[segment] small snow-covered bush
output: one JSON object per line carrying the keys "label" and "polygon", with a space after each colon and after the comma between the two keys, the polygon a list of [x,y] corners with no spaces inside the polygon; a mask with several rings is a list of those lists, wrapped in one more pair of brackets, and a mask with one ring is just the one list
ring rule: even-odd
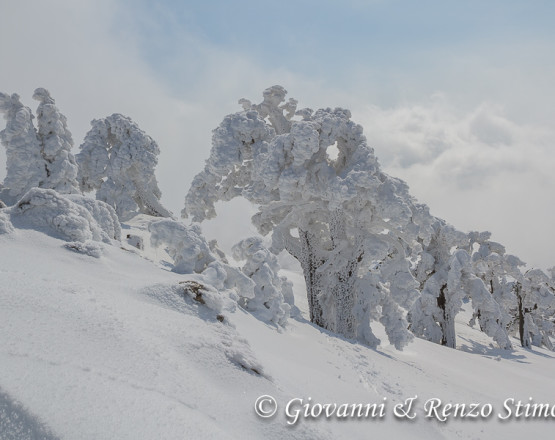
{"label": "small snow-covered bush", "polygon": [[191,226],[187,226],[179,222],[171,220],[160,220],[150,224],[149,229],[151,233],[151,242],[154,247],[166,246],[166,250],[174,262],[173,271],[179,273],[200,273],[204,271],[208,265],[216,260],[211,251],[208,244],[202,235],[200,227],[196,225]]}
{"label": "small snow-covered bush", "polygon": [[232,248],[234,258],[238,260],[246,260],[242,268],[242,272],[254,281],[255,285],[254,291],[255,297],[245,300],[245,309],[255,311],[263,318],[278,324],[284,325],[289,317],[292,302],[288,304],[288,300],[293,301],[292,283],[284,277],[277,275],[280,267],[276,256],[263,246],[262,238],[252,237],[241,241]]}
{"label": "small snow-covered bush", "polygon": [[201,284],[195,281],[187,280],[179,283],[184,295],[188,296],[195,301],[206,306],[217,313],[221,313],[225,310],[235,310],[235,305],[230,306],[230,299],[228,296],[222,295],[215,289],[208,285]]}
{"label": "small snow-covered bush", "polygon": [[75,252],[90,256],[97,258],[101,257],[103,253],[103,245],[97,242],[91,241],[87,241],[83,243],[81,242],[69,242],[64,245],[64,247]]}
{"label": "small snow-covered bush", "polygon": [[33,188],[26,193],[13,207],[9,208],[12,223],[17,227],[36,229],[68,241],[85,242],[89,240],[109,242],[114,238],[113,232],[109,227],[107,231],[103,229],[106,225],[98,222],[86,207],[50,189]]}
{"label": "small snow-covered bush", "polygon": [[151,233],[151,244],[155,247],[164,246],[174,263],[172,271],[183,274],[202,274],[204,281],[218,290],[229,289],[234,289],[241,298],[253,298],[254,282],[237,269],[221,261],[211,250],[209,244],[203,236],[199,225],[187,226],[177,221],[169,219],[163,219],[150,224],[149,229]]}

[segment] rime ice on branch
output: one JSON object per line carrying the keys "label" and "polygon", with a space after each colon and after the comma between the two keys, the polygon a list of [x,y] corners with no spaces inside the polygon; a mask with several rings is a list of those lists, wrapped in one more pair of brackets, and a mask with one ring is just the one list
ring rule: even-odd
{"label": "rime ice on branch", "polygon": [[78,177],[80,186],[83,191],[89,191],[96,190],[97,199],[104,201],[114,207],[119,217],[123,220],[129,219],[138,212],[160,217],[171,217],[171,213],[161,205],[160,200],[161,195],[154,172],[159,152],[159,148],[155,141],[145,133],[128,117],[118,114],[114,114],[103,119],[91,121],[92,128],[86,135],[84,142],[81,146],[81,151],[77,156],[77,161],[79,165],[79,173]]}

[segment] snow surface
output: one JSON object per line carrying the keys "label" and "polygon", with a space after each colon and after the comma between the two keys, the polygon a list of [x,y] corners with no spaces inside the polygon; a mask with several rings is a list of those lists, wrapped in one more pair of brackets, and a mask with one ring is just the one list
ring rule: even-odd
{"label": "snow surface", "polygon": [[[17,413],[28,438],[69,439],[365,439],[385,436],[406,439],[514,439],[546,437],[553,432],[555,420],[510,420],[502,422],[496,416],[506,398],[555,404],[554,353],[541,349],[527,350],[518,348],[511,352],[496,349],[488,337],[467,325],[470,313],[457,315],[458,350],[454,350],[418,339],[401,352],[386,344],[374,350],[328,333],[306,321],[306,303],[303,278],[292,268],[284,272],[294,284],[295,300],[304,316],[289,319],[285,328],[265,323],[240,308],[226,307],[220,315],[181,291],[180,281],[199,281],[198,276],[171,273],[166,252],[148,246],[148,216],[139,216],[124,226],[122,233],[144,238],[144,251],[123,242],[120,247],[104,244],[100,254],[93,256],[69,250],[66,242],[29,229],[16,229],[0,235],[0,422],[0,439],[13,438],[14,426],[5,420]],[[301,420],[289,427],[283,410],[289,399],[310,397],[318,403],[380,403],[386,398],[386,416],[380,420]],[[425,400],[436,397],[452,403],[491,403],[495,414],[487,420],[450,420],[444,423],[424,417],[422,410]],[[278,401],[277,415],[263,420],[254,413],[254,401],[266,393]],[[416,395],[418,414],[414,422],[393,417],[393,405]]]}

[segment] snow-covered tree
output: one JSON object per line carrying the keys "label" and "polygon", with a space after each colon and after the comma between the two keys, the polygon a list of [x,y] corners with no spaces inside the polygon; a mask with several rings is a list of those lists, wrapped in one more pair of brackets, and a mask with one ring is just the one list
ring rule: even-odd
{"label": "snow-covered tree", "polygon": [[[523,273],[522,268],[526,265],[518,257],[506,253],[505,246],[490,240],[490,233],[470,233],[471,242],[478,244],[478,248],[472,256],[474,271],[484,282],[488,290],[502,310],[502,321],[509,334],[518,337],[523,347],[544,346],[552,350],[553,346],[549,336],[553,336],[555,304],[555,285],[552,278],[539,269],[532,269]],[[477,317],[479,322],[483,311],[476,307],[471,325]]]}
{"label": "snow-covered tree", "polygon": [[412,332],[422,338],[456,349],[455,317],[461,309],[464,299],[470,299],[474,312],[474,316],[478,319],[481,329],[495,340],[501,348],[510,349],[511,345],[503,318],[502,309],[488,290],[483,280],[475,275],[471,257],[468,251],[473,245],[468,243],[471,238],[447,224],[443,220],[437,219],[433,226],[434,233],[420,255],[420,260],[415,272],[415,277],[421,284],[421,295],[412,306],[409,317]]}
{"label": "snow-covered tree", "polygon": [[301,110],[295,113],[303,120],[294,120],[296,101],[292,100],[282,105],[286,92],[281,86],[274,86],[264,92],[264,101],[256,106],[242,99],[244,111],[227,116],[213,134],[213,146],[204,170],[195,177],[187,197],[183,215],[201,221],[215,216],[214,202],[242,196],[257,205],[259,210],[252,220],[262,235],[272,232],[272,251],[277,253],[284,249],[300,262],[306,283],[311,322],[351,338],[357,338],[372,345],[378,343],[369,326],[369,321],[378,319],[387,313],[387,319],[398,324],[387,326],[391,341],[400,347],[410,339],[403,311],[398,307],[392,307],[391,286],[376,293],[376,280],[366,277],[370,262],[374,260],[376,237],[380,237],[387,250],[396,248],[400,242],[412,243],[418,230],[413,202],[405,183],[382,172],[372,149],[367,144],[361,127],[353,122],[349,111],[342,109]]}
{"label": "snow-covered tree", "polygon": [[[491,233],[487,232],[479,232],[473,231],[469,233],[469,251],[472,256],[473,273],[483,281],[487,289],[494,299],[500,306],[503,312],[503,326],[508,327],[511,320],[511,316],[509,309],[514,306],[515,302],[514,287],[514,281],[522,278],[520,267],[526,265],[521,260],[514,256],[508,255],[506,253],[505,247],[499,243],[490,240]],[[478,306],[474,311],[473,316],[469,324],[474,325],[477,319],[479,320],[481,316],[481,311]]]}
{"label": "snow-covered tree", "polygon": [[555,288],[549,276],[539,269],[532,269],[525,272],[522,278],[514,282],[513,289],[516,299],[516,306],[511,309],[513,317],[514,317],[511,328],[514,334],[517,334],[523,347],[531,348],[532,345],[539,346],[543,346],[551,350],[555,350],[550,337],[554,337],[555,309]]}
{"label": "snow-covered tree", "polygon": [[260,237],[251,237],[241,241],[232,247],[233,257],[237,260],[246,260],[241,271],[255,282],[254,298],[244,300],[244,307],[248,310],[256,312],[261,315],[263,319],[279,324],[284,325],[288,318],[293,301],[292,283],[278,274],[280,267],[276,256],[265,247]]}
{"label": "snow-covered tree", "polygon": [[33,123],[33,116],[31,110],[20,102],[20,96],[14,93],[10,96],[0,92],[0,110],[6,120],[6,128],[0,132],[0,140],[6,149],[6,176],[3,184],[8,200],[5,200],[10,204],[14,203],[31,188],[43,186],[47,178],[46,165],[45,161],[41,155],[41,148],[37,133]]}
{"label": "snow-covered tree", "polygon": [[42,88],[37,88],[34,92],[33,98],[39,102],[37,110],[37,115],[38,135],[41,147],[42,156],[46,162],[46,171],[47,177],[43,187],[53,189],[60,193],[80,193],[79,186],[77,179],[78,168],[74,157],[71,151],[73,144],[72,136],[67,126],[67,121],[65,116],[59,112],[54,100],[46,89]]}
{"label": "snow-covered tree", "polygon": [[161,205],[160,200],[161,195],[154,172],[159,152],[159,148],[155,141],[140,129],[137,124],[127,117],[120,114],[114,114],[108,117],[91,121],[92,128],[86,135],[85,139],[76,158],[79,165],[78,181],[83,192],[95,190],[97,199],[104,201],[113,206],[121,220],[129,219],[138,212],[160,217],[171,217],[171,213]]}
{"label": "snow-covered tree", "polygon": [[461,288],[461,268],[457,259],[453,259],[451,250],[455,247],[459,247],[465,242],[463,234],[441,220],[437,219],[433,226],[434,232],[427,243],[423,243],[424,247],[420,255],[420,259],[415,269],[415,278],[420,284],[421,295],[414,303],[409,314],[410,328],[414,334],[427,340],[456,348],[455,323],[455,316],[461,308],[464,293]]}

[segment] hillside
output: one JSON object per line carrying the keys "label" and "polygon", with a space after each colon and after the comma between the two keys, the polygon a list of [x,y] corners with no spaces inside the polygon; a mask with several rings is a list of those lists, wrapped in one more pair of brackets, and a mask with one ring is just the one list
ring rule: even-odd
{"label": "hillside", "polygon": [[[553,429],[553,418],[514,417],[501,421],[497,414],[506,415],[502,402],[512,398],[516,401],[554,404],[553,353],[538,348],[523,350],[515,340],[513,352],[496,349],[487,336],[467,325],[468,314],[457,315],[458,349],[453,350],[418,339],[401,352],[394,349],[381,334],[382,343],[376,351],[321,330],[307,321],[302,275],[290,272],[288,276],[295,282],[296,304],[302,312],[283,328],[264,323],[240,308],[225,305],[221,315],[183,293],[179,282],[199,279],[194,275],[180,275],[170,272],[162,249],[140,251],[129,245],[104,245],[100,258],[76,253],[64,247],[65,242],[34,230],[20,229],[0,236],[0,426],[0,438],[95,439],[263,439],[361,439],[388,436],[399,438],[493,438],[514,439],[546,437]],[[339,417],[307,419],[301,413],[295,425],[285,414],[286,403],[296,398],[312,404],[383,404],[384,418],[360,420]],[[425,417],[424,402],[437,397],[445,403],[490,404],[494,412],[487,418],[458,420],[451,415],[445,423]],[[258,396],[272,395],[279,405],[276,415],[266,420],[257,416],[253,408]],[[394,405],[417,395],[415,420],[402,420],[393,414]],[[146,215],[123,225],[123,234],[145,234]],[[14,420],[8,417],[13,406],[30,418],[19,418],[27,437],[14,436]],[[297,399],[289,410],[303,409]]]}

